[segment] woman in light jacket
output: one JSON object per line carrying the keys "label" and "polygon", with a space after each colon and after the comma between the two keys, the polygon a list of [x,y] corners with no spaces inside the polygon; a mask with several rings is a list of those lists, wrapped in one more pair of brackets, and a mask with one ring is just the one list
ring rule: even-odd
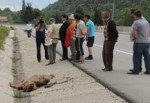
{"label": "woman in light jacket", "polygon": [[48,33],[46,35],[50,40],[51,44],[50,42],[50,45],[48,45],[48,51],[49,59],[49,63],[45,65],[50,65],[55,63],[56,55],[56,47],[58,42],[59,36],[59,29],[57,25],[56,23],[55,25],[55,18],[51,18],[50,21],[50,26],[48,28]]}

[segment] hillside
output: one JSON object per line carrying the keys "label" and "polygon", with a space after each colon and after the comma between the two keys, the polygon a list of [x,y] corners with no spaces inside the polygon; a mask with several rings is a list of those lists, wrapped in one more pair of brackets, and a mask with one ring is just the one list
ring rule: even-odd
{"label": "hillside", "polygon": [[[60,15],[64,13],[70,14],[73,13],[77,12],[77,11],[81,13],[82,14],[90,14],[94,20],[95,17],[94,16],[95,10],[99,10],[99,14],[102,10],[110,10],[108,11],[112,12],[113,2],[113,0],[58,0],[58,2],[56,2],[53,4],[48,5],[45,9],[41,10],[44,12],[46,19],[47,19],[52,16],[56,18],[59,23],[60,21]],[[134,7],[140,9],[143,13],[143,15],[148,19],[146,20],[150,21],[150,0],[115,0],[115,14],[114,18],[116,21],[118,25],[131,25],[132,22],[129,15],[130,13],[130,9]]]}

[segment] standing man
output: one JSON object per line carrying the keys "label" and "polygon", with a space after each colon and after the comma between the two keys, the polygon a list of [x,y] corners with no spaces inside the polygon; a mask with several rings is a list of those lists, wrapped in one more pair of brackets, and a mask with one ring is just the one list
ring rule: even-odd
{"label": "standing man", "polygon": [[150,54],[149,50],[150,48],[149,33],[149,25],[148,21],[142,19],[142,16],[141,11],[136,10],[133,14],[134,21],[133,25],[132,34],[131,32],[132,39],[134,42],[134,50],[133,48],[134,52],[133,50],[134,55],[133,56],[133,62],[134,68],[133,68],[134,70],[130,72],[127,73],[129,74],[139,74],[141,65],[141,59],[143,54],[144,58],[146,70],[145,74],[150,74]]}
{"label": "standing man", "polygon": [[44,21],[43,22],[43,17],[41,17],[38,23],[35,27],[36,31],[36,39],[37,53],[37,61],[40,62],[41,62],[41,45],[42,43],[45,50],[45,58],[48,59],[48,55],[47,48],[45,45],[45,30],[47,30],[47,27]]}
{"label": "standing man", "polygon": [[116,41],[117,43],[118,35],[118,31],[117,31],[115,22],[112,20],[111,21],[110,14],[110,13],[106,11],[102,12],[102,18],[105,24],[104,33],[104,39],[105,37],[103,48],[103,60],[105,68],[101,70],[106,71],[112,71],[113,69],[113,64],[112,66],[113,60],[113,52]]}
{"label": "standing man", "polygon": [[52,38],[51,42],[52,42],[48,47],[49,62],[49,63],[45,65],[55,64],[53,63],[55,63],[56,55],[56,47],[58,42],[59,36],[59,29],[57,25],[55,23],[55,18],[51,18],[50,21],[50,25],[48,29],[48,33],[45,35],[48,36],[51,40]]}
{"label": "standing man", "polygon": [[29,39],[31,36],[32,29],[32,25],[30,21],[29,21],[27,25],[26,24],[27,28],[26,31],[27,29],[27,35]]}
{"label": "standing man", "polygon": [[66,46],[65,48],[65,41],[67,29],[69,25],[68,16],[65,14],[64,13],[61,17],[61,18],[63,22],[62,26],[60,27],[59,34],[62,46],[63,54],[62,59],[59,59],[62,61],[68,59],[68,51]]}
{"label": "standing man", "polygon": [[87,37],[86,35],[87,44],[89,55],[89,56],[84,59],[88,60],[92,60],[93,58],[92,52],[92,48],[94,43],[95,33],[95,27],[94,23],[90,20],[90,16],[89,15],[85,15],[84,18],[85,23],[86,21],[87,31]]}
{"label": "standing man", "polygon": [[[131,15],[130,13],[132,20],[133,18],[133,22],[134,24],[134,11],[135,13],[136,9],[131,9]],[[132,24],[131,34],[130,35],[130,39],[133,43],[133,50],[134,48],[134,43],[135,45],[133,38],[132,39],[132,34],[133,24]],[[139,72],[143,71],[142,70],[142,59],[141,57],[141,62],[139,63],[141,63]],[[142,16],[141,18],[144,20],[146,20],[145,17]],[[134,69],[130,69],[131,72],[135,70]],[[133,53],[133,55],[134,55],[134,54]],[[133,66],[133,68],[134,68],[134,67]]]}
{"label": "standing man", "polygon": [[83,20],[81,20],[81,15],[79,14],[75,14],[74,17],[76,21],[77,25],[76,26],[75,36],[76,36],[75,42],[77,54],[76,55],[77,62],[82,63],[84,63],[84,54],[83,45],[85,34],[87,34],[86,28],[85,24]]}

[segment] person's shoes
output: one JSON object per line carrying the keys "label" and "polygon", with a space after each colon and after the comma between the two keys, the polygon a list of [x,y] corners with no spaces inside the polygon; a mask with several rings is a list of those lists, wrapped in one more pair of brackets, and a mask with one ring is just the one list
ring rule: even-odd
{"label": "person's shoes", "polygon": [[139,73],[140,72],[136,72],[132,71],[133,72],[127,72],[127,74],[138,75]]}
{"label": "person's shoes", "polygon": [[62,58],[62,59],[59,60],[61,61],[68,60],[66,58]]}
{"label": "person's shoes", "polygon": [[86,60],[93,60],[93,59],[92,55],[89,55],[89,56],[84,59]]}
{"label": "person's shoes", "polygon": [[74,60],[74,62],[82,64],[84,63],[84,60]]}
{"label": "person's shoes", "polygon": [[69,61],[73,61],[75,59],[71,58],[68,58]]}
{"label": "person's shoes", "polygon": [[45,57],[46,60],[49,60],[49,57]]}
{"label": "person's shoes", "polygon": [[50,63],[46,64],[46,66],[56,63],[54,62],[52,63]]}
{"label": "person's shoes", "polygon": [[40,63],[42,61],[40,60],[36,60]]}
{"label": "person's shoes", "polygon": [[150,72],[146,72],[148,71],[144,72],[144,74],[149,75],[150,75]]}
{"label": "person's shoes", "polygon": [[105,68],[101,70],[108,72],[106,71],[112,71],[114,69]]}
{"label": "person's shoes", "polygon": [[[129,71],[134,72],[134,69],[130,69]],[[142,69],[140,69],[139,72],[142,72]]]}

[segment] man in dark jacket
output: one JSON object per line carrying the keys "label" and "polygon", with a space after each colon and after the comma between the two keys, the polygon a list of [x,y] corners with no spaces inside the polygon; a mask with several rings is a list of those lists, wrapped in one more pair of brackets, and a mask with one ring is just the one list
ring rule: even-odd
{"label": "man in dark jacket", "polygon": [[60,28],[59,34],[62,46],[63,54],[62,59],[59,59],[62,61],[68,59],[68,51],[66,46],[65,48],[65,41],[67,29],[69,25],[68,16],[65,14],[64,13],[61,17],[61,18],[63,22],[62,26]]}
{"label": "man in dark jacket", "polygon": [[118,32],[116,28],[116,25],[114,21],[110,19],[110,15],[109,12],[105,11],[103,12],[102,13],[102,18],[105,24],[104,33],[104,39],[105,37],[103,48],[103,60],[105,68],[101,70],[106,71],[112,71],[113,69],[112,62],[113,64],[113,52],[116,41],[117,43],[118,36]]}

